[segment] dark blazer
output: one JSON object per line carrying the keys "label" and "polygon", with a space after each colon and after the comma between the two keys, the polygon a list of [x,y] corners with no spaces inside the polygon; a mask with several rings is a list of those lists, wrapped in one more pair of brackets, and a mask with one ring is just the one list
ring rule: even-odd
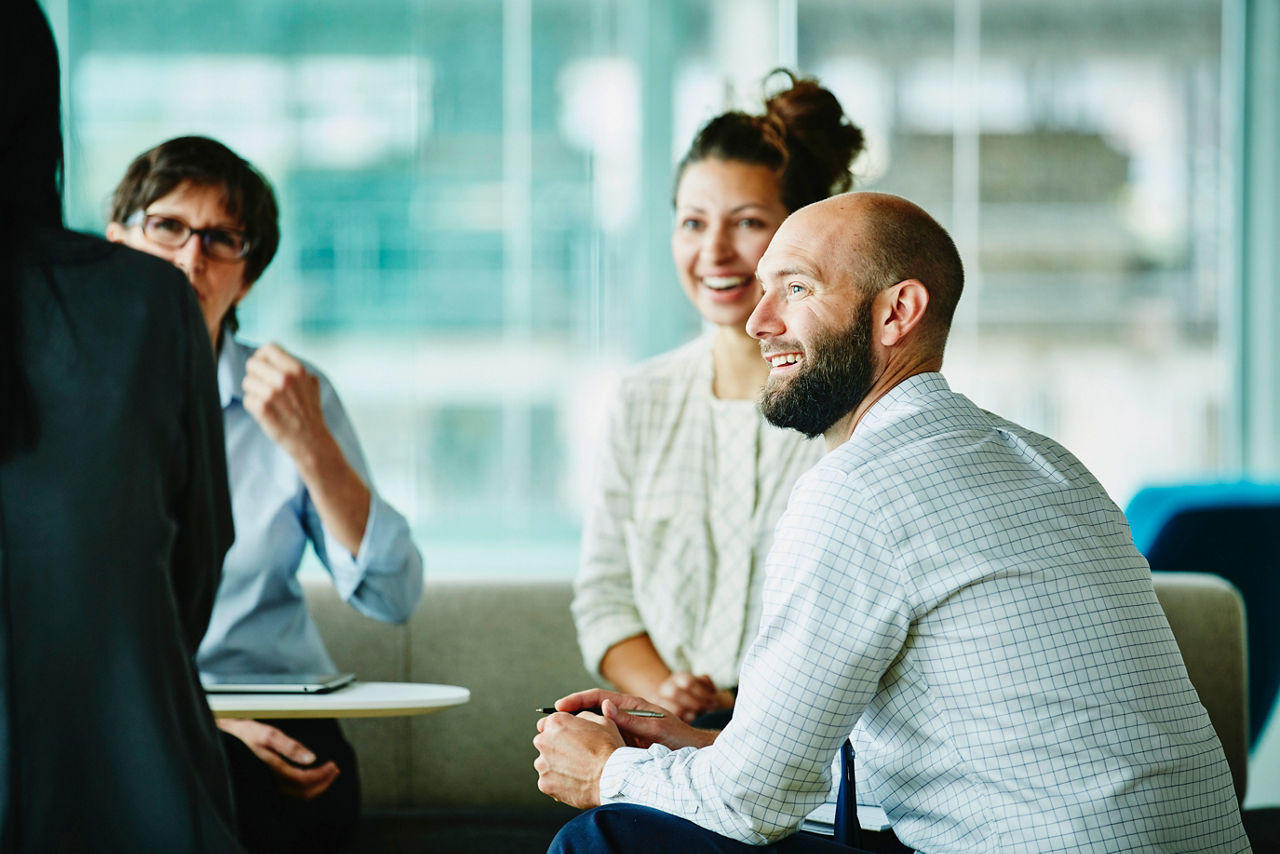
{"label": "dark blazer", "polygon": [[229,785],[216,731],[193,665],[193,654],[205,629],[232,531],[220,416],[211,347],[191,289],[177,269],[158,259],[84,235],[49,229],[24,239],[18,253],[17,302],[21,323],[20,359],[35,398],[39,431],[36,446],[0,464],[0,849],[7,851],[238,851]]}

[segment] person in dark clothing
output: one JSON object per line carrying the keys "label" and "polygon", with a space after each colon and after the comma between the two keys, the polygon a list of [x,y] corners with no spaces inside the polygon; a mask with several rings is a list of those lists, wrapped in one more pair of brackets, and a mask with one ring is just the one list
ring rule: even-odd
{"label": "person in dark clothing", "polygon": [[181,275],[158,259],[62,228],[59,75],[56,45],[36,0],[15,0],[6,5],[0,30],[0,76],[7,90],[0,102],[0,409],[0,852],[115,851],[240,852],[229,779],[213,721],[192,658],[206,628],[232,530],[213,358],[197,304]]}

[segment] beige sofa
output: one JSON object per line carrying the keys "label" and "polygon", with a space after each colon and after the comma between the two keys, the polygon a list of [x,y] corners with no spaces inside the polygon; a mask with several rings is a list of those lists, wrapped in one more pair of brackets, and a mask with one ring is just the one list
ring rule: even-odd
{"label": "beige sofa", "polygon": [[[596,684],[582,666],[569,613],[571,586],[568,580],[429,580],[421,605],[407,625],[391,626],[367,619],[339,601],[326,579],[305,582],[309,605],[336,663],[366,680],[432,682],[466,686],[471,692],[470,703],[422,717],[355,720],[343,724],[360,757],[365,806],[371,817],[359,850],[543,851],[556,826],[576,813],[549,800],[537,790],[532,739],[538,717],[534,710],[571,691]],[[1157,573],[1156,587],[1195,683],[1224,744],[1241,797],[1244,791],[1246,754],[1244,626],[1243,605],[1236,590],[1217,576],[1188,573]]]}
{"label": "beige sofa", "polygon": [[571,589],[569,581],[488,580],[429,580],[419,607],[406,625],[388,625],[362,616],[339,599],[326,578],[303,582],[309,606],[337,666],[370,681],[409,681],[462,685],[471,691],[470,703],[421,717],[347,720],[343,725],[359,756],[366,819],[355,851],[436,851],[503,852],[544,851],[557,827],[577,812],[554,802],[537,790],[532,741],[539,716],[534,710],[566,694],[596,684],[581,663],[569,611]]}

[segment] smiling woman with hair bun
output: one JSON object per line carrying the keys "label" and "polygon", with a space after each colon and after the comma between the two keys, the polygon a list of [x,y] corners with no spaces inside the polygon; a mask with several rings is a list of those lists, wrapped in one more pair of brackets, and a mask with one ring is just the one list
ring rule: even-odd
{"label": "smiling woman with hair bun", "polygon": [[755,404],[769,372],[757,342],[746,333],[745,323],[762,295],[754,270],[776,229],[793,210],[851,188],[850,164],[863,148],[863,133],[846,118],[836,97],[816,81],[780,71],[791,85],[766,99],[762,115],[731,110],[702,126],[676,169],[672,250],[677,276],[687,296],[711,330],[694,341],[639,365],[623,378],[611,409],[585,525],[573,610],[585,665],[624,692],[642,696],[701,726],[722,726],[731,713],[741,658],[758,628],[764,557],[794,480],[823,454],[821,444],[767,424]]}

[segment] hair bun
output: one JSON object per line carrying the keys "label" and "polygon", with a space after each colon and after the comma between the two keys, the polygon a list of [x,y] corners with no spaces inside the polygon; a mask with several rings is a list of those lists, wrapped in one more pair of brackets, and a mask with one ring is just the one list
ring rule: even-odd
{"label": "hair bun", "polygon": [[726,112],[712,119],[700,129],[677,168],[676,185],[689,164],[709,158],[763,165],[778,172],[782,203],[790,212],[853,186],[849,166],[863,148],[863,132],[845,117],[842,107],[834,95],[813,79],[797,77],[788,70],[778,69],[765,77],[766,84],[776,74],[785,74],[791,86],[766,99],[764,115],[753,115],[738,111]]}
{"label": "hair bun", "polygon": [[775,75],[785,74],[792,85],[765,100],[765,117],[783,128],[789,156],[787,172],[798,172],[795,190],[799,207],[832,194],[847,191],[852,186],[851,163],[864,148],[864,136],[860,128],[848,120],[841,105],[835,95],[812,78],[797,78],[790,70],[778,69],[766,76],[766,82]]}

